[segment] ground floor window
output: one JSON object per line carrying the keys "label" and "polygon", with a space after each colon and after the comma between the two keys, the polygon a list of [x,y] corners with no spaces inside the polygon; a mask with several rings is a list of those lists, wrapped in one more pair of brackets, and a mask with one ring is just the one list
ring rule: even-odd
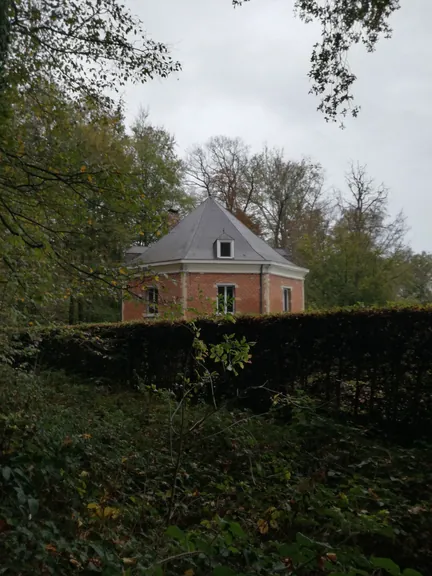
{"label": "ground floor window", "polygon": [[290,312],[292,307],[292,292],[291,288],[287,287],[283,287],[283,311],[286,312]]}
{"label": "ground floor window", "polygon": [[235,309],[235,285],[219,285],[218,288],[218,313],[223,314],[234,313]]}
{"label": "ground floor window", "polygon": [[159,297],[158,288],[154,287],[149,287],[146,292],[147,314],[149,316],[154,316],[158,314],[158,305]]}

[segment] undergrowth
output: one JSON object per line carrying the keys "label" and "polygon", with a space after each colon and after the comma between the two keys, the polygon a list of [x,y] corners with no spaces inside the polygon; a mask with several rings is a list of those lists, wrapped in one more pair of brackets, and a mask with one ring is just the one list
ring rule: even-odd
{"label": "undergrowth", "polygon": [[[282,401],[268,414],[260,416],[226,407],[209,415],[209,407],[197,403],[179,411],[172,397],[152,390],[120,392],[72,380],[54,372],[35,377],[2,368],[0,386],[0,574],[55,574],[154,575],[218,576],[251,575],[394,575],[415,576],[432,574],[431,511],[432,481],[432,448],[426,444],[405,448],[373,436],[363,428],[337,424],[319,415],[313,402],[300,396]],[[290,409],[287,422],[286,403]]]}

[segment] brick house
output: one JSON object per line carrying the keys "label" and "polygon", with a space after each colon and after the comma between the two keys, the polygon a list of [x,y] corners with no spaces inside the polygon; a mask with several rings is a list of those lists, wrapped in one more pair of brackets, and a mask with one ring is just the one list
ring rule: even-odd
{"label": "brick house", "polygon": [[136,268],[138,278],[129,288],[139,298],[123,301],[122,319],[126,321],[165,315],[189,318],[200,314],[210,314],[216,311],[249,314],[260,314],[303,311],[304,307],[304,279],[308,271],[290,262],[283,250],[276,250],[272,248],[212,198],[208,198],[196,209],[176,225],[170,232],[150,247],[133,247],[127,252],[128,265]]}

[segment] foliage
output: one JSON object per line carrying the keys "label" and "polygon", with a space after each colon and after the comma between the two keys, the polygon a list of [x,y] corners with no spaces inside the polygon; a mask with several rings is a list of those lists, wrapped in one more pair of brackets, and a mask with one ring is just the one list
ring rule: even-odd
{"label": "foliage", "polygon": [[[0,8],[0,101],[0,241],[1,245],[0,278],[2,289],[0,312],[3,321],[10,324],[29,320],[50,321],[62,307],[58,303],[68,298],[71,318],[84,319],[84,296],[93,291],[99,296],[112,296],[117,291],[122,274],[118,261],[125,248],[140,235],[137,217],[146,225],[158,211],[131,180],[134,175],[134,155],[124,129],[121,106],[106,94],[129,81],[144,81],[156,75],[164,77],[180,67],[169,56],[165,45],[149,40],[142,30],[142,25],[121,3],[114,0],[87,0],[77,3],[70,0],[24,0],[16,1],[2,0]],[[154,179],[169,178],[171,166],[160,166],[160,148],[150,136],[145,144],[152,152]],[[156,216],[153,220],[155,228],[161,225]]]}
{"label": "foliage", "polygon": [[[355,117],[359,114],[359,106],[353,103],[352,87],[356,78],[349,66],[348,55],[351,48],[358,44],[363,44],[368,52],[373,52],[381,37],[390,38],[392,31],[389,22],[391,16],[400,6],[400,0],[363,0],[359,2],[348,2],[344,0],[295,0],[295,11],[305,23],[317,21],[321,28],[321,40],[313,46],[309,76],[312,82],[311,92],[321,98],[318,108],[324,115],[326,120],[336,120],[350,113]],[[238,6],[250,0],[232,0],[233,6]]]}
{"label": "foliage", "polygon": [[60,93],[55,87],[47,85],[45,93],[29,93],[13,106],[9,121],[10,125],[4,136],[5,149],[0,170],[1,203],[0,232],[2,255],[0,268],[4,290],[1,311],[11,319],[11,308],[27,318],[35,315],[35,310],[47,304],[84,293],[93,288],[92,280],[97,279],[100,285],[98,292],[112,293],[114,289],[112,282],[118,275],[118,267],[113,266],[113,257],[119,258],[122,248],[134,232],[135,223],[131,217],[141,206],[142,200],[125,188],[125,176],[130,168],[130,161],[126,146],[122,120],[117,114],[100,116],[100,111],[88,104],[75,104]]}
{"label": "foliage", "polygon": [[[377,184],[368,174],[365,166],[351,164],[345,176],[345,191],[332,193],[326,192],[323,167],[306,159],[299,161],[287,160],[283,150],[265,147],[261,152],[252,154],[249,147],[240,139],[221,137],[212,138],[203,146],[196,147],[190,151],[186,161],[187,180],[194,194],[214,196],[251,229],[276,248],[284,250],[287,259],[309,270],[305,283],[305,300],[309,308],[326,308],[353,305],[360,302],[366,305],[382,304],[400,299],[423,303],[429,294],[427,287],[427,265],[424,259],[423,271],[417,266],[421,261],[408,250],[405,237],[406,229],[403,213],[390,217],[388,204],[389,190],[382,184]],[[415,284],[423,280],[422,295]]]}
{"label": "foliage", "polygon": [[426,304],[432,302],[432,255],[425,252],[417,254],[410,252],[407,255],[407,272],[405,276],[405,280],[401,287],[399,295],[402,299],[422,304]]}
{"label": "foliage", "polygon": [[258,193],[252,198],[259,215],[262,229],[271,245],[285,250],[290,258],[298,265],[309,265],[311,260],[309,252],[313,254],[320,250],[328,232],[328,200],[325,196],[323,188],[324,182],[323,167],[306,159],[299,161],[286,160],[284,151],[280,149],[270,149],[265,147],[255,160],[259,168],[259,178],[257,182]]}
{"label": "foliage", "polygon": [[306,282],[309,302],[317,307],[349,306],[361,302],[366,305],[381,304],[396,300],[408,270],[405,242],[406,229],[403,213],[391,218],[388,212],[388,189],[383,185],[377,185],[367,174],[365,166],[351,165],[346,177],[347,194],[339,194],[333,220],[322,243],[309,242],[307,258],[311,273]]}
{"label": "foliage", "polygon": [[[172,417],[165,393],[144,388],[137,391],[120,391],[71,380],[53,372],[34,376],[2,368],[0,391],[0,566],[7,574],[120,574],[217,576],[242,574],[315,576],[321,574],[430,576],[432,564],[430,498],[432,452],[428,444],[406,449],[372,436],[363,428],[339,425],[319,415],[313,402],[302,396],[280,400],[268,416],[255,416],[227,405],[188,434],[172,501],[173,471],[179,439],[175,434],[170,437],[167,425]],[[207,407],[198,404],[184,415],[186,429],[207,415]],[[287,407],[291,414],[289,423],[280,420]],[[176,430],[182,416],[179,411],[174,418]]]}
{"label": "foliage", "polygon": [[35,87],[48,78],[78,95],[87,96],[97,100],[108,89],[116,89],[129,80],[143,82],[156,75],[164,77],[180,67],[169,57],[166,45],[150,40],[144,32],[142,23],[135,17],[118,0],[87,0],[77,3],[71,0],[57,0],[53,3],[47,0],[6,2],[9,17],[7,67],[10,82],[19,85],[31,84]]}
{"label": "foliage", "polygon": [[129,142],[132,152],[133,160],[131,186],[136,194],[145,198],[146,203],[135,217],[139,232],[134,242],[147,246],[161,237],[169,228],[168,210],[176,210],[180,217],[184,215],[194,206],[192,197],[185,193],[183,185],[184,177],[184,164],[178,156],[174,137],[163,128],[152,125],[147,112],[141,110],[132,125],[131,129],[132,133]]}
{"label": "foliage", "polygon": [[[56,87],[47,84],[45,93],[28,93],[12,106],[7,148],[0,170],[0,240],[2,247],[0,270],[3,288],[0,310],[8,324],[21,320],[45,322],[52,320],[71,322],[96,319],[89,313],[95,299],[105,298],[107,309],[119,301],[119,286],[128,272],[122,265],[124,251],[136,240],[163,233],[167,227],[167,206],[176,207],[184,204],[181,188],[181,164],[175,153],[173,140],[166,131],[154,127],[147,119],[136,125],[133,138],[126,135],[121,113],[104,114],[90,103],[78,104],[63,96]],[[113,319],[108,312],[97,319]]]}
{"label": "foliage", "polygon": [[[217,318],[199,319],[196,324],[206,345],[219,345],[225,335],[236,334],[236,341],[254,342],[252,365],[248,365],[236,378],[232,378],[229,371],[219,370],[218,364],[207,358],[206,365],[210,371],[216,370],[221,374],[214,391],[217,398],[241,396],[247,390],[247,399],[237,399],[241,405],[253,406],[255,410],[267,410],[271,395],[268,389],[283,393],[302,389],[325,400],[326,409],[376,423],[388,430],[430,434],[431,404],[430,396],[432,351],[431,307],[358,308],[312,313],[237,318],[235,323]],[[41,339],[38,362],[44,365],[80,373],[113,382],[136,384],[137,378],[145,383],[172,389],[178,380],[178,374],[192,379],[196,366],[190,354],[194,338],[189,323],[161,321],[98,325],[87,325],[62,329],[35,331]]]}

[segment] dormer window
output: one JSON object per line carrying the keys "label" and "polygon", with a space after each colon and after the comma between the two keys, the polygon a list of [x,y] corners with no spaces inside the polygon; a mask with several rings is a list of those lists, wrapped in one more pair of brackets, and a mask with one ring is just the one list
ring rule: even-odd
{"label": "dormer window", "polygon": [[230,259],[234,258],[234,241],[232,240],[218,240],[217,243],[217,258],[226,259]]}

